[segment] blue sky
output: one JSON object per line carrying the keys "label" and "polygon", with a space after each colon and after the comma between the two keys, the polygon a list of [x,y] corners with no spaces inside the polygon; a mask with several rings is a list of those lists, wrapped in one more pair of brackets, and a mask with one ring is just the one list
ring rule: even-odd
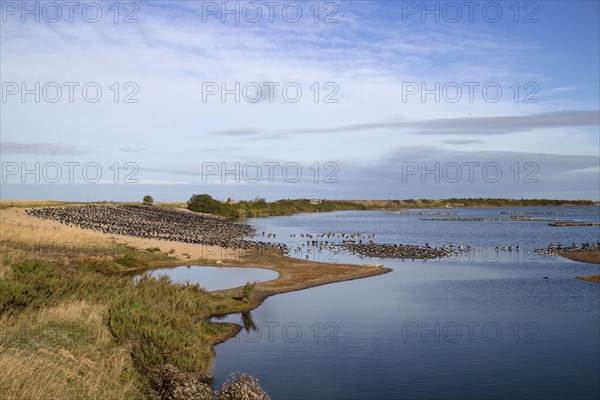
{"label": "blue sky", "polygon": [[[265,2],[230,2],[225,6],[240,12],[223,15],[223,2],[122,2],[116,23],[113,2],[80,2],[70,23],[64,3],[60,20],[48,3],[38,1],[39,23],[21,10],[21,2],[2,1],[0,73],[2,84],[1,120],[2,198],[51,198],[71,200],[137,200],[149,191],[157,200],[184,201],[193,193],[208,192],[218,197],[235,199],[317,197],[340,198],[443,198],[447,197],[576,198],[600,200],[599,131],[600,10],[598,1],[473,2],[472,22],[464,2],[428,2],[424,10],[424,2],[316,2],[320,13],[315,23],[315,2],[280,2],[271,22]],[[103,90],[97,102],[86,101],[81,90],[86,85]],[[232,93],[221,99],[221,88],[234,89],[239,83],[239,103]],[[22,98],[22,86],[34,90],[39,82],[39,103],[31,93]],[[90,22],[97,7],[103,12],[96,23]],[[73,82],[73,102],[68,101],[68,82]],[[55,103],[55,85],[59,85],[62,96]],[[298,7],[303,13],[293,23]],[[122,23],[130,13],[133,23]]]}

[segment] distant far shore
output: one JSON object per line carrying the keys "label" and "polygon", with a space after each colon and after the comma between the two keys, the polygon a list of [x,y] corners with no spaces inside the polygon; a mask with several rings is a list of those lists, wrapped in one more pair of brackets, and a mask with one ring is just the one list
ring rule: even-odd
{"label": "distant far shore", "polygon": [[[391,210],[429,208],[509,207],[562,206],[599,206],[600,203],[589,200],[519,199],[481,198],[420,199],[390,200],[337,200],[315,199],[285,199],[269,202],[261,198],[249,201],[245,200],[236,201],[231,199],[223,201],[209,197],[211,202],[211,208],[208,212],[230,218],[252,218],[287,215],[302,213],[361,210]],[[11,207],[63,206],[73,204],[139,204],[142,202],[114,202],[110,201],[82,202],[72,202],[52,200],[0,200],[0,209]],[[188,208],[187,202],[155,202],[154,206],[182,208]]]}
{"label": "distant far shore", "polygon": [[395,208],[455,208],[478,207],[505,207],[528,206],[589,206],[600,205],[600,202],[596,202],[589,200],[565,200],[543,199],[517,199],[495,198],[450,198],[448,199],[419,199],[397,200],[344,200],[351,203],[362,204],[372,209]]}

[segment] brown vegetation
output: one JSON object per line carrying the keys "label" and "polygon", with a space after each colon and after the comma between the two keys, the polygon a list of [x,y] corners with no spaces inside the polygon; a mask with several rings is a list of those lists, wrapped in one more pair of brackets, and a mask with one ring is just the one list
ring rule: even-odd
{"label": "brown vegetation", "polygon": [[570,250],[568,251],[564,251],[560,253],[560,255],[571,260],[581,262],[593,264],[600,264],[600,250],[590,251],[584,251]]}
{"label": "brown vegetation", "polygon": [[[267,296],[334,282],[382,274],[390,270],[382,267],[316,263],[286,258],[279,249],[233,250],[210,246],[100,233],[29,216],[20,207],[6,207],[0,210],[0,243],[2,251],[0,266],[0,368],[0,383],[4,398],[45,399],[49,398],[80,399],[96,398],[109,399],[155,397],[160,388],[153,376],[165,365],[172,365],[182,374],[203,382],[212,361],[212,347],[239,332],[239,326],[207,321],[211,315],[250,310],[257,307]],[[242,287],[209,293],[193,285],[178,285],[165,280],[146,279],[142,285],[131,285],[131,274],[158,267],[192,264],[269,268],[280,273],[277,280],[256,284],[251,291]],[[202,387],[189,387],[185,390],[196,390]],[[193,312],[176,312],[182,308]],[[242,381],[254,387],[245,377]]]}
{"label": "brown vegetation", "polygon": [[13,317],[2,316],[0,320],[0,383],[3,399],[48,399],[52,398],[71,399],[136,399],[141,397],[141,380],[133,364],[128,348],[117,344],[103,320],[104,306],[83,302],[66,302],[54,307],[45,307],[35,310],[27,310]]}
{"label": "brown vegetation", "polygon": [[600,274],[596,275],[584,276],[578,276],[577,279],[583,280],[596,283],[600,283]]}

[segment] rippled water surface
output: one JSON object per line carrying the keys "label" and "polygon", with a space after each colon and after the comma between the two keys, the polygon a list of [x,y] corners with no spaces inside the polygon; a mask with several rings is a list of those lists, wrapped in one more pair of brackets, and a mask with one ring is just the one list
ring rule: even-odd
{"label": "rippled water surface", "polygon": [[[425,399],[444,398],[467,399],[497,398],[560,399],[570,398],[597,399],[600,395],[600,285],[574,279],[577,275],[599,274],[599,266],[574,262],[558,257],[544,257],[527,252],[550,242],[566,244],[600,240],[599,227],[550,227],[547,221],[525,222],[471,222],[425,221],[420,218],[469,217],[510,217],[500,211],[542,211],[562,214],[532,215],[537,218],[556,218],[598,222],[598,207],[475,209],[458,209],[455,216],[388,215],[381,211],[359,211],[300,215],[249,220],[258,230],[276,234],[275,241],[283,241],[302,249],[297,257],[342,262],[381,263],[393,269],[392,273],[365,279],[338,283],[271,297],[248,316],[230,315],[227,320],[244,323],[246,328],[236,337],[216,347],[215,385],[220,385],[232,371],[245,371],[258,378],[266,391],[276,399]],[[445,260],[409,261],[359,257],[330,251],[307,251],[302,239],[288,237],[292,233],[309,233],[314,235],[325,232],[375,234],[374,241],[421,244],[472,244],[477,249],[472,254]],[[520,244],[520,252],[494,252],[495,244]]]}

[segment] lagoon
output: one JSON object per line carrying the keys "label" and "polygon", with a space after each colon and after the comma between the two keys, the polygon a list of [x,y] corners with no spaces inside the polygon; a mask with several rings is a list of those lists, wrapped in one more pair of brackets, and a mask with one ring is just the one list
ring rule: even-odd
{"label": "lagoon", "polygon": [[[270,297],[248,316],[230,315],[225,320],[238,323],[244,322],[245,328],[236,337],[215,347],[214,381],[218,386],[234,371],[245,371],[259,379],[262,386],[275,399],[431,399],[435,398],[480,399],[526,398],[531,399],[597,399],[600,387],[600,285],[575,279],[577,275],[599,274],[600,266],[573,262],[562,258],[525,254],[529,250],[559,241],[564,244],[599,240],[598,227],[549,227],[547,222],[455,222],[425,221],[414,215],[387,215],[382,211],[350,211],[249,220],[259,231],[276,232],[278,241],[299,243],[298,238],[290,239],[289,233],[356,232],[375,235],[374,241],[403,243],[453,243],[504,244],[519,243],[522,250],[491,259],[476,251],[472,256],[455,259],[412,261],[359,257],[347,254],[304,250],[298,257],[342,262],[381,263],[394,269],[391,273],[365,279],[338,283]],[[499,217],[501,211],[555,211],[560,218],[597,221],[598,207],[540,207],[497,209],[457,209],[458,217]]]}
{"label": "lagoon", "polygon": [[278,273],[274,271],[258,268],[221,267],[192,265],[194,266],[182,266],[171,268],[165,268],[153,270],[148,272],[151,277],[168,276],[173,282],[198,284],[207,290],[212,291],[232,288],[245,285],[248,282],[262,282],[272,280],[278,278]]}

